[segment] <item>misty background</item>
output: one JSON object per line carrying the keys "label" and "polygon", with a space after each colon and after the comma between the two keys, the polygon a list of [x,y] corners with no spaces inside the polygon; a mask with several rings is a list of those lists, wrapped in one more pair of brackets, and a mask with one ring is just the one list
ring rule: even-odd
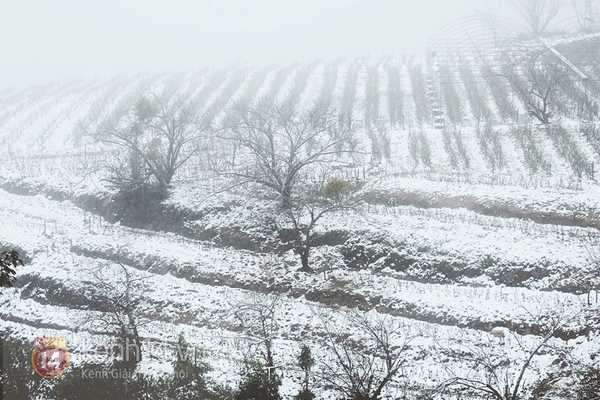
{"label": "misty background", "polygon": [[0,0],[0,87],[34,84],[61,78],[87,78],[111,76],[116,74],[220,67],[228,65],[263,65],[275,63],[307,62],[318,58],[327,59],[345,57],[413,54],[423,57],[428,38],[444,26],[459,18],[483,10],[497,10],[496,3],[477,0],[230,0],[170,1]]}

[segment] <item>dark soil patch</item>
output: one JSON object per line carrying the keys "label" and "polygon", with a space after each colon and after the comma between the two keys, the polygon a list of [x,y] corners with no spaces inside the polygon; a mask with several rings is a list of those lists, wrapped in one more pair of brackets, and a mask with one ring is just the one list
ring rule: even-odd
{"label": "dark soil patch", "polygon": [[[164,274],[168,272],[178,277],[193,282],[213,286],[224,286],[262,293],[279,293],[295,298],[303,296],[308,300],[320,303],[333,308],[354,308],[364,311],[375,309],[380,312],[400,317],[449,326],[455,326],[487,331],[496,326],[504,326],[520,334],[541,334],[541,327],[535,324],[515,324],[511,321],[505,321],[499,320],[492,323],[475,318],[467,318],[422,311],[416,304],[403,302],[399,303],[385,304],[381,296],[370,297],[341,288],[329,289],[307,289],[295,287],[293,282],[268,282],[264,280],[257,280],[250,282],[237,280],[234,275],[224,275],[216,273],[209,273],[195,269],[193,265],[187,265],[182,268],[175,263],[161,257],[149,257],[144,260],[138,260],[121,256],[121,262],[137,269],[151,271],[155,266],[160,265]],[[71,249],[78,254],[90,257],[111,260],[114,256],[113,252],[91,251],[81,248],[75,248]],[[581,331],[562,330],[557,332],[555,336],[564,339],[572,339],[587,333],[590,328],[588,327]]]}
{"label": "dark soil patch", "polygon": [[396,190],[392,192],[372,190],[364,193],[363,198],[367,203],[390,206],[413,206],[426,209],[435,208],[449,208],[456,209],[463,208],[483,215],[497,217],[526,219],[542,224],[547,224],[580,227],[589,227],[600,229],[600,215],[598,210],[581,207],[575,208],[564,205],[571,213],[570,215],[536,210],[516,204],[511,204],[501,200],[486,199],[484,204],[480,199],[473,196],[447,196],[439,193],[427,194],[402,190]]}

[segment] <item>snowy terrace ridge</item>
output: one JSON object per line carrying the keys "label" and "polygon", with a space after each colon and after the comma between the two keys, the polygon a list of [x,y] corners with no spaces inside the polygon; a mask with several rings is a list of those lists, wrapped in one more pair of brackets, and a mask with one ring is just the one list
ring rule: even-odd
{"label": "snowy terrace ridge", "polygon": [[[596,228],[552,225],[545,221],[541,224],[521,219],[484,216],[464,209],[430,208],[418,203],[419,207],[398,205],[364,206],[360,212],[362,222],[346,223],[347,215],[340,215],[327,223],[314,240],[316,249],[323,248],[328,254],[318,261],[319,268],[331,269],[326,265],[339,264],[331,258],[336,256],[345,267],[375,269],[390,268],[399,273],[402,278],[419,282],[472,284],[479,285],[487,281],[503,285],[580,293],[582,289],[578,285],[581,265],[588,265],[588,249],[599,243],[600,235]],[[66,200],[79,207],[90,232],[114,235],[114,221],[119,220],[120,225],[143,229],[144,235],[152,236],[163,231],[181,235],[181,240],[195,246],[199,243],[224,248],[230,247],[279,257],[292,249],[283,239],[282,233],[255,228],[265,224],[265,218],[274,211],[272,203],[264,203],[260,197],[215,196],[209,204],[194,207],[194,199],[201,198],[202,192],[185,186],[173,192],[172,199],[161,208],[145,213],[145,218],[135,220],[124,218],[120,207],[111,203],[109,195],[100,196],[86,194],[70,199],[71,193],[49,189],[45,186],[7,185],[3,187],[18,195],[36,196],[37,192],[47,197],[51,203]],[[473,243],[461,252],[446,239],[436,240],[433,229],[441,229],[442,237],[447,229],[466,232],[455,239]],[[512,238],[498,247],[498,239],[488,248],[482,245],[480,230],[494,236]],[[399,236],[394,229],[404,230],[424,218],[431,222],[424,228],[416,225]],[[57,219],[43,223],[44,232],[56,229]],[[528,250],[538,249],[540,253],[526,254],[523,243],[529,243]],[[541,248],[536,242],[542,238],[549,242]],[[389,226],[389,232],[381,234],[381,226]],[[356,240],[363,235],[372,240]],[[202,281],[208,284],[210,279],[205,276]],[[77,251],[89,252],[85,246]],[[337,249],[333,252],[329,249],[332,245]],[[45,217],[34,217],[41,222]],[[440,223],[442,228],[432,228]],[[391,227],[389,220],[396,220]],[[394,204],[394,196],[388,202]],[[35,197],[29,201],[37,202]],[[92,252],[94,256],[103,256]]]}

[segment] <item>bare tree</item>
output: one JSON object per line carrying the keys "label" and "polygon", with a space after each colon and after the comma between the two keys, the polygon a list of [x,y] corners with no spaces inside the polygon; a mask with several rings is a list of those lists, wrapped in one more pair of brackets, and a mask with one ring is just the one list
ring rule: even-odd
{"label": "bare tree", "polygon": [[587,293],[587,301],[588,305],[591,305],[591,292],[595,291],[595,301],[598,302],[598,295],[600,291],[600,252],[596,249],[588,249],[588,262],[586,266],[580,269],[575,273],[575,277],[579,282],[578,286],[581,290],[585,290]]}
{"label": "bare tree", "polygon": [[563,310],[558,306],[535,315],[527,310],[533,320],[538,321],[542,334],[531,344],[525,344],[523,338],[512,332],[508,333],[510,339],[516,343],[515,353],[508,352],[505,348],[508,344],[505,340],[505,334],[503,330],[498,334],[495,329],[490,332],[499,336],[497,339],[493,339],[487,346],[473,346],[466,349],[455,350],[446,348],[440,350],[447,355],[454,356],[469,364],[467,369],[461,362],[461,371],[441,384],[439,392],[443,393],[448,390],[457,389],[463,394],[466,390],[496,400],[518,400],[524,398],[525,382],[528,375],[532,372],[534,359],[542,354],[542,350],[552,348],[551,341],[564,326],[580,314],[571,310],[572,305],[565,305]]}
{"label": "bare tree", "polygon": [[519,14],[524,18],[532,33],[536,37],[541,36],[546,33],[550,23],[556,18],[563,6],[563,0],[509,0]]}
{"label": "bare tree", "polygon": [[556,58],[546,49],[531,49],[525,48],[520,50],[504,52],[502,61],[503,65],[501,75],[508,81],[531,116],[535,118],[542,124],[548,124],[553,115],[553,103],[558,101],[558,95],[561,84],[568,78],[569,70],[561,61]]}
{"label": "bare tree", "polygon": [[359,312],[349,312],[348,317],[348,323],[363,337],[359,340],[352,340],[338,328],[334,328],[332,323],[324,321],[327,338],[326,346],[331,353],[333,359],[322,365],[321,378],[324,383],[338,392],[347,400],[377,400],[381,399],[385,389],[399,379],[405,377],[404,370],[409,360],[403,356],[410,347],[409,344],[412,337],[408,327],[400,325],[390,319],[383,316],[377,315],[372,318]]}
{"label": "bare tree", "polygon": [[240,149],[237,165],[232,164],[220,169],[219,173],[236,179],[236,184],[255,183],[275,191],[280,198],[283,206],[288,207],[292,197],[294,188],[299,181],[305,178],[311,166],[332,162],[342,154],[350,152],[349,145],[352,138],[352,131],[340,127],[338,120],[331,112],[320,109],[307,112],[298,112],[287,110],[280,105],[265,107],[238,107],[239,116],[234,125],[225,125],[221,131],[220,136],[235,147]]}
{"label": "bare tree", "polygon": [[139,330],[146,322],[140,317],[139,307],[141,300],[140,296],[135,293],[141,293],[140,281],[145,278],[134,277],[125,265],[118,261],[99,265],[97,268],[90,269],[90,273],[93,280],[94,291],[82,293],[87,298],[94,309],[101,312],[100,316],[94,315],[94,319],[86,322],[94,325],[99,324],[101,328],[119,337],[121,342],[118,346],[125,365],[134,366],[142,360],[142,340]]}
{"label": "bare tree", "polygon": [[[173,93],[168,91],[158,92],[149,90],[123,109],[118,109],[108,113],[103,110],[96,110],[94,120],[90,125],[80,124],[87,133],[100,142],[115,145],[128,151],[128,165],[118,165],[112,169],[114,183],[123,186],[136,186],[136,183],[146,183],[152,177],[162,189],[169,185],[176,172],[187,162],[189,158],[200,150],[200,139],[204,129],[200,105],[191,99],[190,93]],[[122,170],[129,171],[123,175]]]}
{"label": "bare tree", "polygon": [[279,297],[262,294],[255,294],[251,301],[246,301],[234,305],[234,314],[240,322],[247,337],[249,354],[245,355],[245,373],[235,398],[240,400],[251,399],[280,400],[279,389],[281,380],[274,364],[273,349],[273,342],[278,329],[276,314],[280,301]]}
{"label": "bare tree", "polygon": [[250,301],[234,304],[232,307],[235,316],[241,324],[242,328],[250,343],[249,350],[254,354],[258,354],[264,363],[265,367],[270,368],[274,367],[273,348],[273,340],[278,328],[276,314],[280,301],[280,297],[257,293]]}
{"label": "bare tree", "polygon": [[600,26],[600,2],[597,0],[571,0],[571,4],[576,16],[579,25],[582,31],[587,33],[596,31]]}
{"label": "bare tree", "polygon": [[293,197],[284,211],[284,215],[292,226],[292,241],[294,249],[301,259],[302,266],[301,271],[308,272],[313,271],[309,264],[309,255],[313,244],[314,236],[314,229],[321,218],[325,215],[332,212],[342,210],[350,210],[357,206],[358,202],[349,195],[350,183],[346,181],[334,178],[325,183],[308,184],[305,182],[302,183],[301,195]]}

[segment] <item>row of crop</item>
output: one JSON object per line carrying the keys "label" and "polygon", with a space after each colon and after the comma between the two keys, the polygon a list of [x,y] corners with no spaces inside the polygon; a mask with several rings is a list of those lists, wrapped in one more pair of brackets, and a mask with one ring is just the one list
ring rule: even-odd
{"label": "row of crop", "polygon": [[323,80],[317,97],[314,103],[314,111],[317,113],[324,112],[331,109],[334,101],[334,92],[338,78],[338,63],[332,63],[324,66]]}
{"label": "row of crop", "polygon": [[[360,71],[366,71],[366,82],[364,116],[366,139],[370,140],[372,160],[376,165],[383,157],[392,158],[389,132],[380,119],[380,94],[381,78],[380,63],[365,68],[364,60],[356,59],[347,69],[340,109],[340,122],[356,126],[353,114],[355,107]],[[247,71],[220,70],[193,78],[185,75],[168,77],[169,84],[182,86],[182,79],[202,81],[202,86],[187,89],[197,101],[208,105],[207,110],[210,120],[223,111],[246,80],[252,88],[241,93],[244,98],[255,97],[265,84],[266,74],[265,69],[247,80]],[[476,129],[478,144],[488,165],[493,172],[502,170],[506,162],[500,131],[494,128],[493,113],[489,106],[484,87],[475,82],[472,70],[464,65],[459,71],[472,114],[478,123]],[[463,123],[465,114],[465,103],[447,68],[442,68],[441,72],[447,82],[440,87],[448,120],[454,128],[441,131],[443,145],[453,167],[470,167],[472,155],[467,152],[461,130],[456,128]],[[316,62],[302,67],[291,66],[275,72],[267,98],[273,100],[278,97],[293,68],[297,68],[290,83],[290,90],[284,100],[290,110],[298,107],[298,101],[315,69]],[[547,133],[558,152],[567,162],[578,177],[592,176],[591,163],[573,137],[578,133],[558,128]],[[135,94],[156,77],[128,77],[105,85],[99,99],[94,100],[94,109],[115,107]],[[551,172],[551,166],[537,140],[530,138],[532,128],[514,125],[511,130],[523,154],[527,169],[532,172],[544,171]],[[420,127],[431,120],[431,100],[427,96],[427,85],[422,65],[411,64],[407,70],[410,80],[415,113]],[[510,86],[490,69],[484,76],[499,117],[508,119],[512,126],[517,120],[517,108],[511,100]],[[404,109],[400,67],[388,62],[385,66],[388,104],[390,125],[397,126],[404,121]],[[408,148],[415,165],[431,166],[431,144],[423,131],[416,131],[414,125],[408,135]],[[324,68],[322,85],[317,101],[331,106],[339,70],[336,63]],[[57,127],[66,114],[72,114],[79,101],[74,95],[68,103],[60,106],[64,109],[48,120],[42,130],[47,133]],[[30,124],[43,118],[42,113],[52,111],[52,103],[47,101],[44,110],[39,107],[24,119],[25,125],[12,133],[17,135]],[[600,139],[593,123],[584,126],[584,135],[594,148],[600,150]],[[564,91],[570,90],[571,96],[586,94],[580,86],[564,84]],[[89,93],[92,87],[103,87],[98,83],[77,89],[83,93]],[[44,145],[44,140],[37,140],[39,144]],[[42,139],[49,137],[45,134]]]}
{"label": "row of crop", "polygon": [[591,179],[594,179],[594,164],[588,160],[578,144],[572,136],[577,133],[571,132],[564,127],[558,124],[554,124],[547,127],[546,131],[556,150],[561,157],[567,161],[578,178],[585,176]]}
{"label": "row of crop", "polygon": [[581,122],[579,126],[579,130],[597,155],[600,155],[600,126],[599,121],[588,121],[584,122]]}
{"label": "row of crop", "polygon": [[461,125],[465,115],[463,104],[459,95],[453,83],[454,77],[451,71],[443,65],[440,70],[440,76],[442,81],[441,88],[441,98],[444,103],[445,116],[451,125],[455,127]]}
{"label": "row of crop", "polygon": [[432,165],[432,153],[431,146],[427,137],[422,129],[413,129],[409,127],[409,132],[408,137],[409,141],[408,145],[411,158],[415,167],[422,163],[426,167],[430,168]]}
{"label": "row of crop", "polygon": [[387,97],[390,126],[395,127],[403,126],[401,127],[404,128],[405,119],[404,112],[404,94],[402,89],[400,71],[398,66],[394,64],[387,64],[387,74],[388,82]]}
{"label": "row of crop", "polygon": [[460,166],[467,169],[470,169],[470,158],[467,152],[460,127],[465,117],[465,113],[464,106],[457,89],[454,84],[454,77],[451,71],[446,67],[442,67],[440,71],[441,82],[440,89],[441,91],[439,100],[443,101],[443,107],[445,119],[448,123],[444,125],[441,131],[444,149],[448,155],[452,168],[456,169]]}
{"label": "row of crop", "polygon": [[[560,121],[534,128],[530,125],[511,126],[511,132],[523,151],[526,166],[533,173],[543,170],[547,173],[551,173],[552,167],[551,162],[543,153],[539,144],[539,139],[534,137],[546,135],[551,141],[556,151],[569,165],[575,175],[580,179],[584,176],[593,179],[593,165],[587,158],[574,138],[577,132],[571,132],[562,126]],[[567,117],[579,112],[582,108],[574,104],[572,96],[577,96],[583,94],[574,83],[562,80],[561,91],[554,92],[554,103],[552,104],[560,115]],[[530,103],[530,99],[525,97],[529,95],[515,87],[527,87],[536,84],[528,81],[526,77],[513,77],[513,86],[518,97],[526,108]],[[584,114],[591,111],[587,110]]]}
{"label": "row of crop", "polygon": [[19,114],[28,109],[34,108],[45,100],[62,95],[72,89],[75,84],[72,82],[63,82],[61,83],[49,83],[45,85],[29,87],[23,90],[17,91],[2,98],[0,116],[0,126],[4,124],[9,119]]}
{"label": "row of crop", "polygon": [[430,100],[427,96],[426,80],[421,64],[417,64],[408,67],[408,71],[411,83],[412,96],[415,108],[415,114],[416,120],[419,126],[422,127],[424,123],[431,121],[431,105]]}
{"label": "row of crop", "polygon": [[380,118],[375,124],[375,126],[368,130],[367,134],[370,140],[371,148],[371,165],[378,165],[384,158],[389,161],[392,157],[391,144],[391,139],[387,125]]}
{"label": "row of crop", "polygon": [[272,104],[276,102],[278,96],[290,74],[295,67],[296,69],[296,65],[292,65],[280,69],[275,73],[268,91],[261,100],[265,102],[265,104]]}
{"label": "row of crop", "polygon": [[341,100],[339,117],[341,125],[351,129],[355,124],[353,118],[354,107],[356,99],[357,87],[356,89],[360,69],[362,65],[362,59],[356,59],[352,65],[348,65],[345,78],[344,87]]}
{"label": "row of crop", "polygon": [[540,172],[544,172],[550,174],[552,169],[552,165],[547,156],[541,149],[539,145],[539,140],[530,127],[513,125],[510,130],[511,135],[522,150],[525,165],[529,171],[533,174]]}
{"label": "row of crop", "polygon": [[511,122],[517,122],[518,116],[518,111],[511,98],[510,88],[506,82],[493,70],[491,66],[484,65],[481,72],[489,88],[492,99],[496,107],[499,116],[502,122],[506,123]]}
{"label": "row of crop", "polygon": [[479,147],[489,168],[494,172],[502,170],[506,164],[504,151],[501,140],[501,133],[496,129],[494,129],[494,124],[492,111],[489,106],[489,100],[485,94],[483,84],[478,83],[472,69],[465,65],[459,69],[461,79],[464,85],[468,102],[473,116],[476,122],[476,131]]}
{"label": "row of crop", "polygon": [[242,70],[238,70],[233,72],[227,83],[225,83],[223,88],[216,99],[212,103],[204,113],[204,126],[211,126],[215,119],[219,114],[233,98],[234,94],[239,90],[246,78],[246,71]]}
{"label": "row of crop", "polygon": [[[232,76],[226,69],[209,72],[205,70],[190,74],[181,73],[177,74],[169,74],[165,79],[163,85],[170,87],[180,87],[184,83],[193,88],[201,88],[201,90],[190,90],[196,102],[204,102],[208,100],[208,95],[216,91],[225,81],[227,76]],[[0,120],[12,118],[22,109],[31,110],[31,106],[40,99],[67,93],[72,94],[75,89],[72,84],[59,85],[51,84],[32,90],[16,91],[10,92],[0,100],[4,100],[9,107],[4,107]],[[86,88],[85,92],[92,96],[94,91],[102,90],[104,94],[95,104],[95,108],[101,110],[113,105],[117,93],[122,93],[132,81],[143,80],[151,85],[156,84],[138,76],[121,76],[108,81],[100,80],[85,83]],[[271,102],[277,97],[291,71],[297,68],[296,80],[288,96],[289,101],[296,104],[298,95],[304,90],[310,74],[317,64],[313,63],[299,68],[295,65],[280,69],[275,75],[271,83],[271,87],[266,96]],[[390,121],[392,126],[403,122],[403,103],[398,67],[386,68],[389,79],[388,96],[390,108]],[[367,101],[365,125],[369,126],[370,122],[378,119],[379,113],[368,111],[378,109],[378,96],[373,98],[375,102]],[[216,99],[209,108],[213,111],[217,109],[222,109],[229,99],[225,99],[226,95],[236,91],[231,87],[222,89],[222,96]],[[330,63],[329,76],[325,78],[326,90],[333,92],[333,85],[326,82],[336,82],[339,62]],[[357,80],[350,79],[345,91],[346,95],[342,101],[347,111],[349,103],[353,103],[356,95],[356,88],[349,88],[351,82],[356,86]],[[378,69],[374,65],[368,72],[368,86],[379,79]],[[44,110],[37,111],[29,120],[33,123],[43,117]],[[362,59],[356,59],[350,69],[359,68],[363,65]],[[382,59],[387,64],[391,63],[390,57]],[[53,106],[51,101],[47,106],[47,112]],[[150,80],[163,79],[152,75]],[[232,79],[239,75],[239,70],[237,75],[234,71]],[[229,84],[234,85],[236,78]],[[15,108],[21,101],[21,107]],[[355,74],[351,73],[350,78]]]}
{"label": "row of crop", "polygon": [[470,158],[466,150],[461,131],[456,127],[444,127],[441,131],[444,148],[449,157],[452,167],[456,169],[459,165],[468,170],[470,166]]}
{"label": "row of crop", "polygon": [[576,117],[580,120],[588,121],[596,119],[600,110],[597,100],[593,98],[591,92],[595,90],[594,85],[596,84],[587,82],[582,83],[571,80],[565,80],[561,82],[560,89],[564,100],[557,104],[561,107],[557,111],[562,115],[566,117]]}
{"label": "row of crop", "polygon": [[106,81],[102,91],[95,93],[90,93],[88,100],[83,106],[83,113],[76,122],[78,127],[72,133],[71,138],[75,146],[79,146],[80,142],[83,138],[86,132],[94,123],[100,113],[112,110],[116,113],[120,108],[131,100],[132,96],[136,95],[161,76],[157,75],[153,76],[128,76]]}
{"label": "row of crop", "polygon": [[221,69],[211,73],[204,77],[202,86],[198,88],[192,88],[193,93],[194,93],[191,97],[194,102],[198,104],[206,104],[211,96],[226,82],[228,73],[227,69]]}
{"label": "row of crop", "polygon": [[477,81],[472,69],[468,65],[463,65],[459,70],[460,77],[464,85],[468,102],[473,116],[477,125],[483,121],[490,121],[492,118],[492,113],[489,104],[489,100],[482,90],[482,86]]}
{"label": "row of crop", "polygon": [[600,120],[599,115],[600,103],[600,68],[594,68],[587,71],[589,79],[583,82],[578,83],[577,87],[579,91],[579,100],[581,112],[580,124],[579,129],[583,136],[590,145],[596,154],[600,156]]}
{"label": "row of crop", "polygon": [[[79,112],[82,107],[89,107],[90,103],[107,96],[109,89],[114,88],[113,97],[113,104],[117,95],[125,90],[128,84],[135,81],[139,77],[122,77],[112,82],[102,81],[92,81],[82,84],[67,86],[61,94],[62,101],[56,101],[56,93],[49,97],[41,97],[37,105],[15,117],[11,127],[3,139],[11,151],[14,144],[18,144],[26,138],[30,140],[25,144],[29,150],[32,145],[36,146],[35,152],[46,154],[46,145],[50,140],[59,141],[64,144],[67,138],[77,139],[77,137],[66,122],[76,122],[72,117],[75,112]],[[88,116],[99,109],[98,108],[88,109]],[[63,134],[58,139],[55,135],[56,133]],[[110,104],[107,98],[105,104]]]}
{"label": "row of crop", "polygon": [[28,102],[28,104],[24,109],[19,111],[15,110],[10,114],[5,115],[4,120],[5,120],[4,124],[9,125],[12,118],[19,118],[19,129],[27,129],[33,126],[37,122],[42,119],[52,111],[56,105],[56,98],[59,94],[51,94],[53,95],[46,96],[40,95],[40,98],[35,101]]}
{"label": "row of crop", "polygon": [[379,83],[378,64],[374,64],[367,68],[364,115],[364,125],[366,130],[370,131],[379,118]]}
{"label": "row of crop", "polygon": [[225,114],[223,123],[228,126],[235,126],[239,123],[241,118],[239,111],[248,109],[255,98],[260,89],[264,84],[269,70],[267,67],[254,72],[251,78],[247,80],[246,86],[244,90],[234,102],[232,106],[233,110],[231,108],[226,111]]}
{"label": "row of crop", "polygon": [[298,108],[302,96],[307,86],[310,77],[316,67],[317,63],[313,61],[313,63],[301,66],[302,67],[297,68],[295,76],[291,83],[291,87],[288,88],[284,98],[281,101],[281,107],[282,117],[289,121]]}
{"label": "row of crop", "polygon": [[[525,166],[531,173],[544,172],[548,174],[552,172],[552,164],[540,145],[540,138],[535,136],[548,135],[557,153],[568,163],[576,177],[580,178],[586,176],[593,179],[593,165],[587,158],[574,138],[577,132],[570,132],[559,123],[555,123],[545,127],[535,128],[530,125],[523,124],[519,125],[518,111],[511,99],[510,88],[500,75],[496,73],[489,67],[484,67],[483,75],[488,85],[501,119],[511,123],[510,133],[523,153]],[[569,116],[576,114],[582,117],[593,111],[595,106],[585,91],[578,85],[573,82],[565,80],[560,86],[561,92],[556,92],[554,107],[560,115]],[[487,120],[483,130],[478,127],[478,134],[481,139],[482,148],[483,152],[493,169],[501,167],[503,160],[503,153],[498,139],[498,135]],[[531,84],[525,77],[515,78],[513,85],[524,87]],[[593,126],[588,126],[587,137],[593,147],[595,132]],[[472,89],[467,89],[467,93],[472,92],[471,97],[477,99],[482,96],[474,95],[475,84],[465,84]],[[515,89],[518,98],[527,106],[528,100],[524,98],[525,94]],[[472,110],[479,110],[480,115],[484,116],[485,108],[476,106]],[[497,152],[486,150],[485,142],[498,150]],[[467,74],[463,72],[463,78],[465,82],[473,82]],[[480,101],[473,101],[477,105]],[[485,135],[486,130],[490,135]]]}
{"label": "row of crop", "polygon": [[379,90],[380,84],[379,71],[379,62],[367,68],[366,87],[365,92],[364,122],[365,129],[370,141],[371,149],[371,161],[372,165],[378,165],[384,157],[387,161],[391,159],[391,140],[388,127],[384,120],[380,115],[380,95]]}
{"label": "row of crop", "polygon": [[[79,108],[81,104],[85,104],[89,100],[93,93],[97,93],[98,89],[103,87],[104,83],[95,83],[97,84],[84,85],[69,91],[64,101],[55,105],[45,118],[41,118],[35,122],[40,127],[36,128],[37,134],[32,138],[37,148],[34,151],[39,154],[48,154],[47,147],[58,142],[62,144],[69,138],[73,137],[71,133],[75,126],[76,120],[73,116]],[[43,120],[44,124],[40,125]],[[52,151],[56,151],[55,147]]]}
{"label": "row of crop", "polygon": [[423,129],[423,125],[431,120],[431,102],[427,95],[426,79],[421,64],[408,65],[408,73],[411,86],[411,91],[414,107],[414,115],[418,126],[417,130],[413,127],[409,126],[408,138],[409,142],[408,145],[409,153],[415,168],[421,163],[429,169],[432,165],[432,152],[431,145]]}
{"label": "row of crop", "polygon": [[268,74],[270,70],[269,68],[263,68],[263,69],[256,71],[248,82],[245,90],[238,100],[237,99],[237,104],[245,105],[249,105],[256,97],[259,91],[264,84],[266,80]]}
{"label": "row of crop", "polygon": [[501,132],[493,127],[493,123],[490,121],[485,121],[485,124],[476,126],[476,133],[480,149],[488,166],[493,173],[500,171],[505,167],[506,163],[505,155],[501,140],[502,136]]}

